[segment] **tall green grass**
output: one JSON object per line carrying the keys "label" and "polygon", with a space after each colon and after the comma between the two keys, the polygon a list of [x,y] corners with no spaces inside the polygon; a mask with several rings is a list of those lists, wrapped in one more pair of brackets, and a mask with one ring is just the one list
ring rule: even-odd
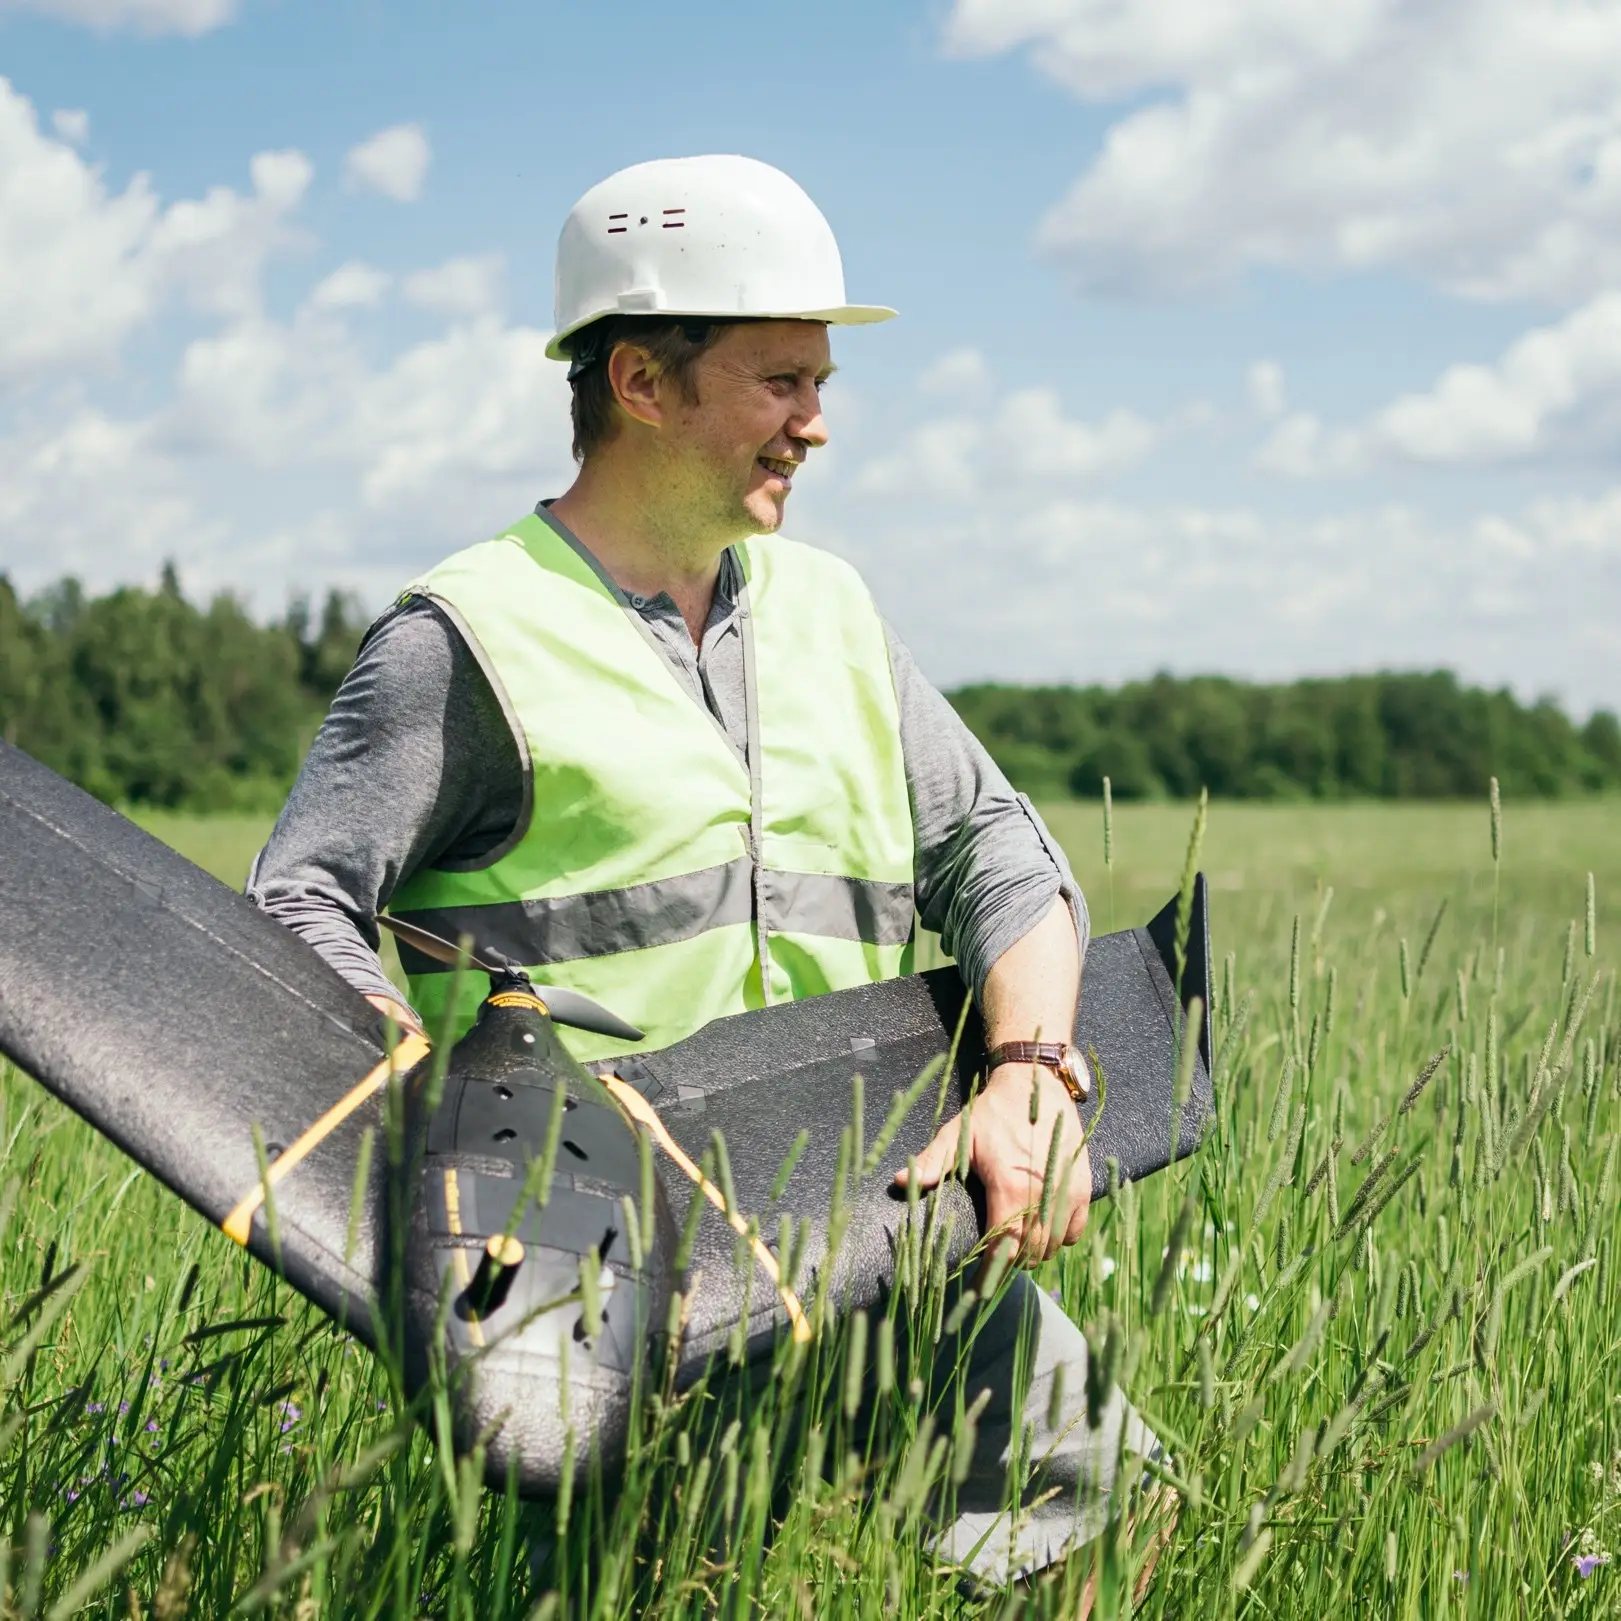
{"label": "tall green grass", "polygon": [[[1169,1447],[1183,1511],[1139,1614],[1612,1615],[1621,1604],[1621,1323],[1615,1272],[1621,1023],[1600,905],[1621,877],[1613,807],[1510,807],[1495,874],[1486,808],[1213,808],[1204,857],[1215,887],[1217,1124],[1201,1153],[1096,1209],[1086,1240],[1045,1272]],[[926,1243],[889,1315],[779,1353],[774,1376],[746,1395],[720,1378],[681,1396],[652,1377],[623,1490],[587,1483],[556,1506],[479,1490],[475,1466],[430,1445],[435,1393],[410,1412],[394,1378],[14,1071],[0,1080],[0,1585],[12,1613],[376,1615],[1002,1615],[1023,1598],[972,1592],[927,1556],[925,1510],[949,1492],[968,1415],[957,1401],[931,1413],[906,1347],[946,1325]],[[1176,883],[1188,834],[1185,811],[1116,806],[1111,856],[1118,922],[1144,917]],[[1135,1550],[1111,1541],[1029,1600],[1029,1614],[1063,1614],[1089,1562],[1105,1576],[1102,1613],[1121,1612]],[[1061,809],[1052,820],[1107,922],[1100,816],[1094,807]],[[856,1400],[882,1386],[875,1414]]]}

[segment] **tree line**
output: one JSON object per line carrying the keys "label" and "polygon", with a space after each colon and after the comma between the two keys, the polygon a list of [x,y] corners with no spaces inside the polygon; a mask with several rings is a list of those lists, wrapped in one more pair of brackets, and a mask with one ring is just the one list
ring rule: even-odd
{"label": "tree line", "polygon": [[109,803],[207,810],[278,809],[324,712],[358,647],[366,622],[350,600],[332,592],[318,615],[300,598],[274,624],[260,624],[228,593],[199,608],[185,597],[171,565],[156,592],[128,586],[94,598],[68,578],[25,603],[0,575],[0,735]]}
{"label": "tree line", "polygon": [[[1508,795],[1553,797],[1621,788],[1621,725],[1602,710],[1579,726],[1551,700],[1524,706],[1511,693],[1465,687],[1449,672],[1371,674],[1266,686],[1216,677],[1156,678],[1115,688],[969,686],[948,697],[1017,787],[1037,798],[1100,795],[1105,775],[1121,799],[1212,795],[1248,798],[1443,798],[1480,796],[1494,774]],[[0,735],[110,803],[207,810],[277,808],[361,639],[367,620],[353,601],[331,592],[318,614],[301,598],[275,623],[257,623],[229,593],[199,607],[186,597],[171,566],[155,591],[126,586],[95,597],[68,579],[25,601],[0,574]]]}
{"label": "tree line", "polygon": [[1510,691],[1464,687],[1449,670],[1420,673],[1387,672],[1266,685],[1205,676],[1179,679],[1164,675],[1114,688],[970,686],[949,695],[960,714],[1015,784],[1033,797],[1100,796],[1105,776],[1118,798],[1188,798],[1207,786],[1213,796],[1240,798],[1472,798],[1482,796],[1495,775],[1505,795],[1557,797],[1621,788],[1621,729],[1614,714],[1600,710],[1579,726],[1551,699],[1522,705]]}

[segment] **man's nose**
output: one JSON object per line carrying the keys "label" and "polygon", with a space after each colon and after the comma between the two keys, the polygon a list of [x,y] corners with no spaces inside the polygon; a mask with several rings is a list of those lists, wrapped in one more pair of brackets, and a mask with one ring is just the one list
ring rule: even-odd
{"label": "man's nose", "polygon": [[806,396],[797,402],[795,415],[785,424],[785,431],[793,438],[812,448],[817,448],[827,445],[829,433],[824,417],[819,393],[811,385]]}

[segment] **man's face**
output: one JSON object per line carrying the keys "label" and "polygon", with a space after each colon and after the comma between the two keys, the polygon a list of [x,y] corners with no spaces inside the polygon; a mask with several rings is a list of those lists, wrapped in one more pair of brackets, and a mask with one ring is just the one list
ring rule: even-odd
{"label": "man's face", "polygon": [[779,528],[794,475],[812,448],[826,444],[828,436],[819,401],[819,387],[832,373],[827,328],[818,322],[787,320],[740,323],[727,328],[695,364],[696,403],[670,389],[661,437],[666,453],[679,464],[682,493],[698,521],[743,533],[770,533]]}

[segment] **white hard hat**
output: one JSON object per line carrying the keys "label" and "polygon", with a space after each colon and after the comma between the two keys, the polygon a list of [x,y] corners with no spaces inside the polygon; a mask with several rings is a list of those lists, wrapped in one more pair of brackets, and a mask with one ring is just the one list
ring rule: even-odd
{"label": "white hard hat", "polygon": [[741,156],[715,155],[646,162],[618,171],[588,191],[571,210],[559,239],[555,296],[555,333],[546,351],[552,359],[567,359],[571,334],[604,316],[663,314],[719,318],[797,318],[843,325],[883,321],[897,313],[886,307],[846,303],[841,258],[830,225],[806,193],[788,175],[762,162]]}

